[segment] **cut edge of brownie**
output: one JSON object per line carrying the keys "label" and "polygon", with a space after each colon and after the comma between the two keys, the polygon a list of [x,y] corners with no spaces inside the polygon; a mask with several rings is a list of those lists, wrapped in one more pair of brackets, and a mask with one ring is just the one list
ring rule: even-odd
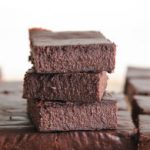
{"label": "cut edge of brownie", "polygon": [[[29,59],[35,68],[38,73],[51,72],[51,73],[80,72],[97,72],[106,71],[110,73],[114,71],[115,66],[116,46],[116,45],[109,40],[104,37],[101,33],[96,31],[70,32],[54,32],[46,30],[44,30],[40,28],[41,29],[34,29],[29,30],[29,35],[31,50],[31,54],[29,58]],[[58,61],[55,60],[60,60]],[[103,60],[108,60],[106,61]]]}
{"label": "cut edge of brownie", "polygon": [[[112,44],[103,44],[99,45],[95,44],[89,44],[91,45],[87,45],[79,46],[81,45],[73,46],[74,45],[69,46],[65,46],[59,47],[61,46],[42,47],[32,46],[30,54],[30,59],[29,59],[38,73],[57,73],[86,72],[96,72],[98,73],[104,71],[108,71],[106,72],[111,73],[114,71],[115,67],[116,46]],[[56,62],[57,59],[61,61],[57,62],[59,61]],[[49,62],[54,62],[50,64]],[[58,54],[62,53],[61,54],[61,55]],[[80,55],[78,54],[81,53]],[[57,68],[56,66],[57,63]]]}
{"label": "cut edge of brownie", "polygon": [[107,84],[108,77],[106,72],[96,73],[81,73],[71,74],[73,73],[65,74],[42,74],[36,73],[34,69],[29,69],[25,75],[24,80],[23,98],[32,99],[38,99],[52,101],[79,101],[90,102],[101,101],[102,98],[104,94]]}
{"label": "cut edge of brownie", "polygon": [[[101,102],[89,103],[73,102],[75,103],[69,102],[53,102],[47,101],[43,102],[43,101],[28,100],[28,110],[32,121],[38,130],[38,131],[43,132],[64,131],[72,131],[81,130],[79,131],[86,130],[84,131],[89,130],[112,129],[116,129],[117,127],[117,105],[116,101],[109,100],[105,100]],[[87,114],[92,115],[94,116],[87,116]],[[85,112],[87,111],[86,108],[90,112]],[[100,117],[98,120],[95,118]],[[89,120],[90,119],[93,121],[89,122]],[[101,112],[105,110],[105,113]],[[96,111],[95,113],[93,112]],[[86,114],[86,119],[85,117]]]}

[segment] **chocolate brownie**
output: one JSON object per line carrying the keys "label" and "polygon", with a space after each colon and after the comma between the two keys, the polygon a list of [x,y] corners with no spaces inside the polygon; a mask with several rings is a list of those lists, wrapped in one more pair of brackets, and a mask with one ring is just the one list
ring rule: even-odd
{"label": "chocolate brownie", "polygon": [[[32,149],[39,150],[68,150],[72,149],[77,150],[92,150],[90,149],[99,150],[136,150],[136,145],[135,140],[137,133],[133,124],[130,117],[130,113],[124,111],[120,111],[117,113],[118,117],[118,125],[116,130],[110,130],[88,131],[82,131],[64,132],[42,133],[36,131],[36,130],[28,118],[26,111],[26,100],[21,98],[21,89],[22,83],[11,84],[6,83],[7,85],[0,86],[1,91],[12,91],[8,94],[0,93],[0,133],[0,149],[5,150],[19,150],[17,149],[26,150],[34,150]],[[18,107],[20,108],[18,111]]]}
{"label": "chocolate brownie", "polygon": [[28,111],[30,116],[38,131],[47,132],[58,131],[89,130],[112,129],[115,129],[117,126],[117,115],[116,117],[117,110],[117,106],[115,101],[107,100],[102,100],[101,102],[89,103],[81,103],[75,102],[77,103],[65,102],[60,102],[42,101],[32,100],[28,100]]}
{"label": "chocolate brownie", "polygon": [[146,68],[136,67],[128,67],[127,70],[126,79],[124,89],[124,93],[127,94],[128,94],[128,91],[127,91],[129,79],[136,78],[150,78],[150,68]]}
{"label": "chocolate brownie", "polygon": [[149,150],[150,148],[150,115],[139,115],[139,140],[138,149],[141,150]]}
{"label": "chocolate brownie", "polygon": [[100,101],[105,91],[107,84],[107,80],[108,78],[106,72],[98,73],[85,73],[65,74],[43,74],[35,73],[35,71],[31,70],[26,73],[24,80],[24,84],[23,97],[29,99],[39,99],[43,100],[60,101],[78,101],[89,102]]}
{"label": "chocolate brownie", "polygon": [[137,126],[138,126],[137,113],[137,108],[134,106],[136,105],[133,97],[136,95],[141,95],[146,96],[150,95],[150,78],[131,78],[133,79],[129,79],[128,82],[127,93],[128,93],[127,97],[129,98],[127,98],[129,105],[130,103],[132,113],[132,117],[134,122],[136,125]]}
{"label": "chocolate brownie", "polygon": [[40,29],[30,29],[29,32],[30,43],[31,49],[31,54],[30,59],[33,64],[33,65],[38,73],[59,73],[82,72],[99,72],[106,71],[110,73],[114,70],[115,66],[116,45],[109,40],[104,37],[100,32],[92,31],[86,31],[78,32],[80,31],[70,32],[54,32],[46,30]]}
{"label": "chocolate brownie", "polygon": [[132,115],[133,119],[136,125],[137,127],[138,125],[138,121],[139,123],[138,119],[138,115],[141,114],[149,114],[150,116],[150,96],[136,95],[133,97]]}
{"label": "chocolate brownie", "polygon": [[128,84],[128,89],[127,87],[128,95],[128,99],[132,104],[133,96],[136,95],[150,95],[150,78],[131,78],[133,79],[129,79]]}
{"label": "chocolate brownie", "polygon": [[104,94],[104,98],[102,99],[108,100],[106,99],[110,100],[114,100],[118,102],[117,103],[118,110],[128,111],[129,107],[128,109],[128,105],[125,95],[123,93],[109,92],[105,92]]}

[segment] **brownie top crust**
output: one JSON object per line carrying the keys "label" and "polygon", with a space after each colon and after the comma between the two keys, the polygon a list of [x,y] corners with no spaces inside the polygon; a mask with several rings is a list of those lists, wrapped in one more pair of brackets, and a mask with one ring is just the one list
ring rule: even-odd
{"label": "brownie top crust", "polygon": [[150,96],[149,96],[136,95],[135,94],[134,99],[136,102],[138,106],[142,111],[143,113],[148,114],[150,113]]}
{"label": "brownie top crust", "polygon": [[139,77],[143,78],[142,77],[148,78],[149,77],[150,79],[150,68],[135,67],[134,67],[128,67],[127,72],[127,78],[133,78],[131,77],[137,78],[141,78]]}
{"label": "brownie top crust", "polygon": [[58,32],[54,32],[49,30],[41,29],[30,29],[29,32],[29,37],[32,46],[56,46],[73,45],[81,45],[98,44],[112,44],[112,42],[104,37],[104,36],[101,32],[95,31],[70,31]]}
{"label": "brownie top crust", "polygon": [[150,78],[133,78],[129,80],[129,83],[133,86],[137,93],[140,92],[138,93],[146,94],[150,93]]}

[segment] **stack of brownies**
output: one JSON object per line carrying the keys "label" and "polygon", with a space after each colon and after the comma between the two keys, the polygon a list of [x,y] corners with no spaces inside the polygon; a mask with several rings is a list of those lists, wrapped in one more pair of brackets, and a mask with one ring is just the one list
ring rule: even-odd
{"label": "stack of brownies", "polygon": [[117,109],[115,101],[111,100],[104,94],[106,89],[108,77],[106,72],[111,73],[115,67],[115,59],[116,45],[107,39],[99,32],[90,31],[78,32],[54,32],[42,29],[30,29],[29,34],[31,51],[30,60],[33,65],[32,69],[28,70],[25,75],[23,97],[27,99],[28,113],[33,123],[39,131],[45,132],[56,131],[90,130],[111,129],[116,129],[117,125]]}

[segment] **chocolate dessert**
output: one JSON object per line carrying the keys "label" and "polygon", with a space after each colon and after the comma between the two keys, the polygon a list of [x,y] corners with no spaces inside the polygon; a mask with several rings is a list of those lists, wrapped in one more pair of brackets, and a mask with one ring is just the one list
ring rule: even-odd
{"label": "chocolate dessert", "polygon": [[50,31],[43,29],[30,29],[29,31],[29,35],[31,50],[31,54],[30,59],[33,64],[37,73],[59,73],[82,72],[99,72],[106,71],[111,73],[114,69],[115,65],[116,45],[109,40],[104,37],[100,32],[92,31],[85,31],[79,32],[75,31],[65,32],[56,32]]}
{"label": "chocolate dessert", "polygon": [[115,129],[117,126],[117,106],[115,101],[109,100],[102,100],[101,102],[89,103],[83,103],[73,102],[75,103],[67,102],[60,102],[40,101],[35,100],[31,99],[33,100],[28,100],[28,112],[31,118],[31,119],[38,130],[38,131],[47,132],[58,131],[89,130],[112,129]]}
{"label": "chocolate dessert", "polygon": [[91,102],[100,101],[105,91],[107,84],[107,80],[108,78],[106,72],[98,73],[81,73],[71,74],[73,73],[65,74],[40,74],[36,73],[33,69],[27,72],[24,79],[24,84],[23,97],[29,99],[38,99],[42,100],[59,101],[74,101]]}

